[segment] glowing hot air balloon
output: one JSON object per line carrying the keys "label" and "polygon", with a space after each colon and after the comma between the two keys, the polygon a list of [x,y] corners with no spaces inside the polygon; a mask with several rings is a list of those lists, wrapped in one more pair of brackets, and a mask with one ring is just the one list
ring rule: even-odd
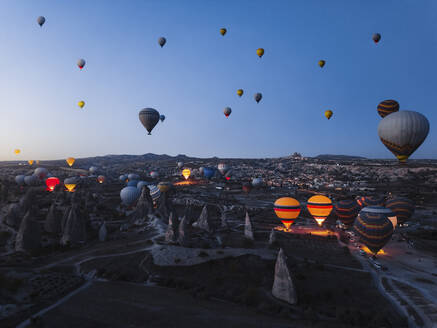
{"label": "glowing hot air balloon", "polygon": [[230,116],[228,115],[230,115],[232,111],[230,107],[225,107],[224,111],[223,111],[225,116],[228,117]]}
{"label": "glowing hot air balloon", "polygon": [[383,118],[388,115],[395,112],[399,111],[399,107],[400,107],[398,102],[394,100],[388,99],[390,100],[385,100],[378,104],[377,109],[378,114]]}
{"label": "glowing hot air balloon", "polygon": [[326,61],[324,60],[319,60],[319,62],[318,63],[321,68],[323,68],[325,65]]}
{"label": "glowing hot air balloon", "polygon": [[85,102],[83,101],[79,101],[78,104],[79,107],[82,108],[85,106]]}
{"label": "glowing hot air balloon", "polygon": [[239,89],[237,90],[237,94],[240,98],[242,96],[244,92],[243,89]]}
{"label": "glowing hot air balloon", "polygon": [[300,214],[301,209],[299,201],[293,198],[289,197],[284,197],[276,200],[274,204],[274,210],[276,215],[281,221],[285,227],[288,232],[291,226]]}
{"label": "glowing hot air balloon", "polygon": [[14,152],[16,155],[20,154],[21,150],[19,149],[15,149]]}
{"label": "glowing hot air balloon", "polygon": [[380,41],[381,37],[382,36],[378,33],[374,33],[372,36],[372,38],[375,44],[376,44]]}
{"label": "glowing hot air balloon", "polygon": [[37,23],[38,23],[41,28],[42,26],[45,22],[46,20],[44,16],[39,16],[37,19]]}
{"label": "glowing hot air balloon", "polygon": [[256,52],[260,59],[264,54],[264,49],[262,48],[258,48]]}
{"label": "glowing hot air balloon", "polygon": [[166,38],[162,37],[161,36],[158,40],[158,44],[162,47],[161,48],[166,44]]}
{"label": "glowing hot air balloon", "polygon": [[191,173],[191,170],[189,169],[184,169],[182,172],[182,174],[186,180],[190,177]]}
{"label": "glowing hot air balloon", "polygon": [[160,115],[158,111],[152,108],[143,108],[139,113],[139,119],[142,124],[146,129],[148,131],[148,135],[151,135],[151,132],[156,125],[160,119]]}
{"label": "glowing hot air balloon", "polygon": [[28,160],[29,165],[32,166],[34,162],[34,160]]}
{"label": "glowing hot air balloon", "polygon": [[225,28],[221,28],[220,30],[220,34],[223,36],[227,33],[227,29]]}
{"label": "glowing hot air balloon", "polygon": [[71,157],[70,157],[66,159],[67,164],[71,167],[72,167],[75,161],[75,158]]}
{"label": "glowing hot air balloon", "polygon": [[326,110],[324,114],[325,116],[328,120],[332,117],[333,113],[331,110]]}
{"label": "glowing hot air balloon", "polygon": [[319,226],[321,226],[325,220],[329,215],[331,212],[333,208],[332,202],[328,197],[321,195],[316,195],[311,197],[310,197],[307,202],[307,208],[310,213],[314,218]]}
{"label": "glowing hot air balloon", "polygon": [[55,189],[56,186],[60,184],[60,180],[58,178],[54,177],[49,177],[51,178],[47,178],[45,182],[47,187],[47,190],[51,192]]}
{"label": "glowing hot air balloon", "polygon": [[75,188],[76,188],[76,184],[74,183],[64,183],[64,184],[66,188],[69,192],[74,192]]}
{"label": "glowing hot air balloon", "polygon": [[84,67],[86,63],[84,59],[80,59],[77,61],[77,65],[80,69],[84,69],[82,68]]}
{"label": "glowing hot air balloon", "polygon": [[105,176],[101,175],[100,174],[97,178],[97,180],[100,184],[104,183],[106,179]]}

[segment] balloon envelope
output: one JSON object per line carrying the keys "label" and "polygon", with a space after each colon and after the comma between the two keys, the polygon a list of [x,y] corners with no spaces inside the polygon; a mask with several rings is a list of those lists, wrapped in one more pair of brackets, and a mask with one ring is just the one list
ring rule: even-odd
{"label": "balloon envelope", "polygon": [[390,100],[385,100],[379,103],[377,107],[377,111],[379,115],[383,118],[388,115],[395,112],[399,111],[399,107],[400,107],[398,102],[394,100],[392,100],[388,99]]}
{"label": "balloon envelope", "polygon": [[77,62],[77,66],[81,69],[85,66],[86,62],[84,59],[79,59]]}
{"label": "balloon envelope", "polygon": [[48,170],[47,169],[42,167],[39,167],[35,169],[34,174],[35,175],[41,180],[45,178],[48,174]]}
{"label": "balloon envelope", "polygon": [[75,158],[71,157],[70,157],[66,159],[67,164],[71,167],[74,163],[75,162]]}
{"label": "balloon envelope", "polygon": [[78,104],[79,107],[82,108],[84,107],[85,103],[84,101],[79,101]]}
{"label": "balloon envelope", "polygon": [[277,216],[288,230],[295,220],[299,215],[301,210],[300,203],[296,199],[289,197],[284,197],[276,200],[274,204],[274,211]]}
{"label": "balloon envelope", "polygon": [[223,36],[227,33],[227,29],[225,28],[221,28],[220,30],[220,34]]}
{"label": "balloon envelope", "polygon": [[60,180],[56,177],[49,177],[51,178],[47,178],[46,181],[47,190],[49,191],[53,191],[54,190],[56,186],[60,184]]}
{"label": "balloon envelope", "polygon": [[335,214],[342,223],[348,228],[352,226],[360,210],[360,207],[354,199],[350,199],[352,200],[342,200],[338,202],[334,205],[334,212]]}
{"label": "balloon envelope", "polygon": [[256,93],[254,96],[255,101],[258,103],[260,102],[262,98],[262,94],[260,93]]}
{"label": "balloon envelope", "polygon": [[139,119],[142,124],[146,129],[147,130],[149,135],[151,135],[151,132],[156,125],[160,119],[160,115],[158,111],[152,108],[143,108],[139,113]]}
{"label": "balloon envelope", "polygon": [[381,37],[382,36],[378,33],[374,33],[372,36],[373,41],[376,43],[378,43],[380,41]]}
{"label": "balloon envelope", "polygon": [[184,169],[182,172],[182,174],[186,180],[190,177],[191,173],[191,170],[189,169]]}
{"label": "balloon envelope", "polygon": [[243,89],[239,89],[237,90],[237,94],[240,98],[244,93]]}
{"label": "balloon envelope", "polygon": [[325,116],[328,120],[332,117],[333,113],[331,110],[326,110],[324,114]]}
{"label": "balloon envelope", "polygon": [[259,57],[261,58],[264,54],[264,49],[262,48],[258,48],[256,52]]}
{"label": "balloon envelope", "polygon": [[19,185],[21,186],[25,184],[25,176],[23,175],[17,175],[15,178],[15,182]]}
{"label": "balloon envelope", "polygon": [[43,23],[44,24],[46,20],[44,16],[39,16],[37,19],[37,23],[42,27]]}
{"label": "balloon envelope", "polygon": [[100,174],[97,178],[97,180],[100,184],[104,183],[106,179],[105,176],[101,175]]}
{"label": "balloon envelope", "polygon": [[319,226],[321,226],[325,220],[329,215],[331,212],[333,208],[332,201],[327,197],[323,195],[316,195],[311,197],[310,197],[307,202],[307,208],[310,213],[314,218]]}
{"label": "balloon envelope", "polygon": [[122,201],[125,205],[130,206],[132,205],[137,201],[141,194],[141,192],[138,188],[130,186],[127,186],[120,191],[120,197]]}
{"label": "balloon envelope", "polygon": [[413,214],[415,209],[415,207],[414,202],[407,198],[401,197],[394,197],[396,198],[389,199],[386,203],[386,207],[392,210],[396,215],[397,219],[399,223],[403,223],[409,220]]}
{"label": "balloon envelope", "polygon": [[325,65],[326,61],[324,60],[319,60],[319,62],[318,63],[321,68],[323,68]]}
{"label": "balloon envelope", "polygon": [[358,204],[361,208],[369,206],[384,206],[385,201],[385,197],[383,196],[363,196],[356,199]]}
{"label": "balloon envelope", "polygon": [[165,119],[166,118],[165,115],[160,115],[160,119],[162,123]]}
{"label": "balloon envelope", "polygon": [[229,107],[225,107],[223,111],[225,116],[228,117],[229,117],[230,113],[231,115],[232,109]]}
{"label": "balloon envelope", "polygon": [[158,40],[158,44],[162,47],[161,48],[166,44],[166,38],[162,37],[161,36]]}
{"label": "balloon envelope", "polygon": [[203,173],[206,178],[209,179],[213,177],[215,173],[215,169],[210,167],[206,167],[203,169]]}

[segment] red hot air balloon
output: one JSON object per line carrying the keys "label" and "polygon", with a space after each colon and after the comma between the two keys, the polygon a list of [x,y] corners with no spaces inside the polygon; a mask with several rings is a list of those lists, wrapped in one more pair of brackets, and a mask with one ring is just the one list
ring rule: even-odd
{"label": "red hot air balloon", "polygon": [[60,180],[58,178],[54,177],[49,177],[51,178],[47,178],[46,181],[47,190],[51,192],[55,189],[56,186],[60,184]]}

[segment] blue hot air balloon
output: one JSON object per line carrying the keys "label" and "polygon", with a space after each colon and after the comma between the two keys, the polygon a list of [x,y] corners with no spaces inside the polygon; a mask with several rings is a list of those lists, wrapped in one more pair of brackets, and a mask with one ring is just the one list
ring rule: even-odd
{"label": "blue hot air balloon", "polygon": [[208,179],[212,178],[215,174],[215,169],[210,167],[205,167],[203,170],[203,172],[204,176]]}

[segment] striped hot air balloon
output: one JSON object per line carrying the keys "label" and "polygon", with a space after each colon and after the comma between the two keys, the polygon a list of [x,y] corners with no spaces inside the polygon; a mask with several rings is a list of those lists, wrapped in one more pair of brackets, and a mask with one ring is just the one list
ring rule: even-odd
{"label": "striped hot air balloon", "polygon": [[415,205],[414,205],[413,201],[403,197],[394,197],[396,198],[389,199],[386,203],[386,207],[392,210],[396,215],[397,219],[399,223],[403,223],[409,220],[413,214],[415,209]]}
{"label": "striped hot air balloon", "polygon": [[161,194],[160,189],[155,185],[148,185],[149,191],[150,189],[150,194],[154,202],[155,202],[160,198]]}
{"label": "striped hot air balloon", "polygon": [[386,208],[377,206],[370,206],[362,209],[354,223],[354,229],[361,241],[363,243],[376,255],[380,249],[384,247],[391,238],[394,230],[394,227],[387,214]]}
{"label": "striped hot air balloon", "polygon": [[378,114],[383,118],[388,115],[395,112],[399,111],[399,107],[400,107],[398,102],[394,100],[384,100],[378,104],[377,109]]}
{"label": "striped hot air balloon", "polygon": [[334,206],[334,212],[335,214],[342,223],[348,228],[352,226],[356,217],[357,217],[359,210],[360,212],[360,208],[359,206],[355,200],[351,199],[352,200],[342,200],[338,202]]}
{"label": "striped hot air balloon", "polygon": [[369,206],[384,206],[385,202],[385,197],[383,196],[361,196],[363,197],[359,197],[357,200],[358,205],[362,208]]}
{"label": "striped hot air balloon", "polygon": [[289,231],[291,226],[300,214],[301,208],[299,201],[293,198],[289,197],[284,197],[276,200],[274,204],[274,210],[276,215],[286,228],[287,231]]}
{"label": "striped hot air balloon", "polygon": [[310,197],[307,202],[307,208],[310,213],[314,218],[319,226],[321,226],[331,212],[333,208],[332,201],[327,197],[323,195],[316,195],[311,197]]}

